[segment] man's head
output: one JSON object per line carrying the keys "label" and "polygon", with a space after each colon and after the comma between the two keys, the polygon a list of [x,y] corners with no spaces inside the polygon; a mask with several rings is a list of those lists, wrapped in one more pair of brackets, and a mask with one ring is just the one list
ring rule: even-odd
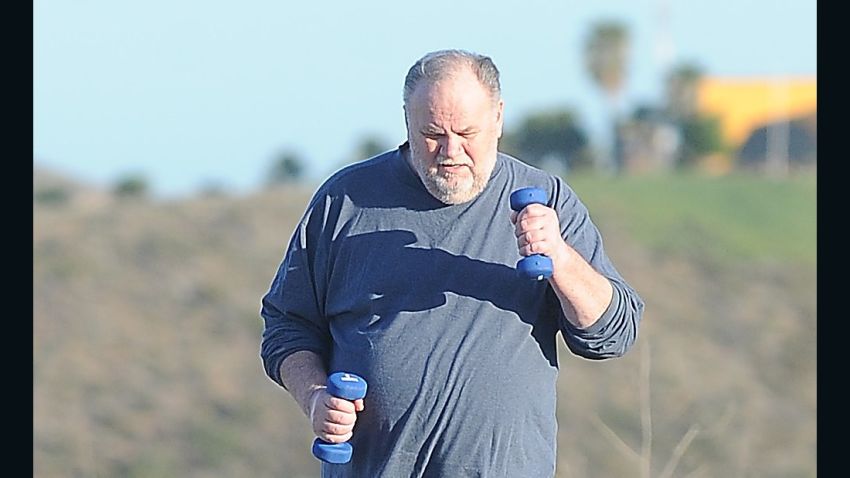
{"label": "man's head", "polygon": [[503,123],[503,103],[500,96],[499,72],[489,57],[458,50],[444,50],[427,54],[411,67],[405,80],[404,91],[404,107],[410,150],[410,162],[429,192],[445,204],[457,204],[467,202],[477,197],[487,184],[496,162],[498,140],[501,136]]}

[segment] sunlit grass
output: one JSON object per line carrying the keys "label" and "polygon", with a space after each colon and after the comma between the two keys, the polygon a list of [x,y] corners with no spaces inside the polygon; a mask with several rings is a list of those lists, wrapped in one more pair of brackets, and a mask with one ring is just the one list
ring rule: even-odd
{"label": "sunlit grass", "polygon": [[595,221],[614,221],[640,241],[654,250],[663,253],[680,253],[716,261],[752,260],[761,261],[786,261],[804,266],[813,266],[816,262],[817,232],[816,176],[812,174],[775,179],[752,175],[713,177],[690,174],[672,175],[607,177],[584,175],[569,176],[568,181],[587,205]]}

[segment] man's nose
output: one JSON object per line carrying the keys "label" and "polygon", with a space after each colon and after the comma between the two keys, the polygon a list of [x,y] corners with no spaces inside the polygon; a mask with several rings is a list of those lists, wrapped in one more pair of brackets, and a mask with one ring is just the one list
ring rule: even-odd
{"label": "man's nose", "polygon": [[462,138],[458,135],[446,134],[442,147],[444,155],[449,158],[454,158],[463,155],[463,149]]}

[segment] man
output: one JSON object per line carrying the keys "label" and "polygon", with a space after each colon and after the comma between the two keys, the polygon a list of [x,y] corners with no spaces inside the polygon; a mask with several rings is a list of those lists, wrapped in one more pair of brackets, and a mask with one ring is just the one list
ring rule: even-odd
{"label": "man", "polygon": [[[406,76],[403,99],[408,140],[398,148],[340,170],[317,190],[295,231],[278,271],[261,305],[265,324],[261,353],[267,375],[290,392],[310,420],[316,436],[334,443],[350,441],[355,451],[349,464],[322,464],[322,477],[542,477],[554,475],[556,447],[557,332],[573,353],[592,360],[622,356],[633,344],[645,304],[623,279],[604,252],[601,237],[580,200],[563,180],[496,151],[504,120],[498,70],[488,57],[460,50],[432,52],[415,63]],[[353,402],[333,397],[324,389],[328,374],[337,371],[353,372],[368,382],[367,398]],[[516,274],[516,261],[531,254],[543,254],[552,259],[554,272],[548,280],[534,281]],[[529,205],[517,213],[510,210],[509,193],[532,185],[546,190],[549,203]]]}

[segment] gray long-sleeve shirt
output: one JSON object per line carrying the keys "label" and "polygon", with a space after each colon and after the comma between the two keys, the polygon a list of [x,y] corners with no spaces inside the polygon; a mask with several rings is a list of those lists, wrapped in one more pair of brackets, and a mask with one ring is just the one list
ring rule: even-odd
{"label": "gray long-sleeve shirt", "polygon": [[[329,372],[348,371],[363,376],[368,384],[365,410],[359,414],[351,441],[355,456],[345,465],[322,464],[323,477],[545,477],[554,475],[556,448],[556,335],[559,330],[570,352],[592,360],[622,356],[634,343],[645,303],[620,275],[603,250],[602,239],[579,198],[564,181],[500,152],[489,184],[475,200],[459,205],[444,205],[429,194],[405,160],[407,144],[339,171],[318,188],[297,228],[267,294],[262,299],[263,334],[261,354],[268,377],[282,385],[278,367],[283,359],[296,351],[309,350],[323,356]],[[527,185],[543,188],[558,214],[564,239],[613,284],[613,299],[601,318],[586,330],[568,323],[548,282],[525,279],[514,271],[520,257],[510,218],[509,194]]]}

